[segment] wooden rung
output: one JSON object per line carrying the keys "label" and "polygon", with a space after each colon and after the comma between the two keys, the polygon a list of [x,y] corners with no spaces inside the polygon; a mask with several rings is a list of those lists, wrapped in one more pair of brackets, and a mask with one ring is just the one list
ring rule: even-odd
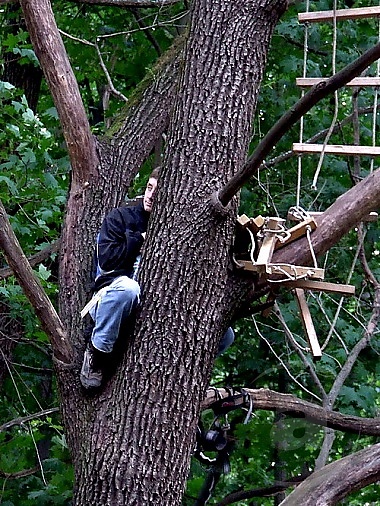
{"label": "wooden rung", "polygon": [[[351,155],[368,156],[380,156],[380,146],[365,146],[343,145],[326,145],[324,153],[328,154],[345,155],[353,156]],[[293,151],[297,153],[321,153],[323,148],[322,144],[294,143],[293,146]]]}
{"label": "wooden rung", "polygon": [[288,264],[268,264],[266,270],[267,274],[272,275],[280,275],[287,276],[297,278],[301,278],[324,279],[324,269],[311,267],[299,266]]}
{"label": "wooden rung", "polygon": [[[364,222],[370,222],[377,221],[379,216],[377,212],[373,211],[374,212],[371,212],[361,220]],[[309,216],[314,218],[322,215],[324,211],[319,212],[313,211],[306,211]],[[288,212],[287,219],[290,221],[299,221],[295,218],[293,214],[289,213]]]}
{"label": "wooden rung", "polygon": [[287,264],[270,264],[272,263],[265,264],[253,263],[250,261],[237,259],[236,260],[243,269],[249,271],[276,276],[285,276],[286,281],[292,281],[288,278],[298,278],[324,279],[324,269],[311,267],[298,266]]}
{"label": "wooden rung", "polygon": [[299,223],[286,231],[288,235],[286,239],[282,241],[278,240],[275,245],[275,250],[279,249],[284,246],[296,240],[302,236],[306,234],[307,227],[310,227],[311,230],[316,230],[317,224],[314,218],[310,217]]}
{"label": "wooden rung", "polygon": [[[344,85],[350,87],[375,87],[380,86],[380,77],[356,77]],[[324,82],[328,80],[328,78],[318,77],[311,78],[296,78],[296,82],[297,86],[304,87],[310,87],[315,85],[321,82]]]}
{"label": "wooden rung", "polygon": [[308,305],[306,299],[304,291],[300,288],[296,288],[295,291],[296,299],[299,307],[301,319],[303,326],[309,342],[311,351],[314,359],[316,360],[321,359],[322,353],[313,323]]}
{"label": "wooden rung", "polygon": [[[376,17],[380,15],[380,6],[376,6],[372,7],[357,8],[347,9],[339,9],[335,11],[335,16],[336,20],[360,19],[363,18]],[[315,22],[332,21],[334,18],[334,13],[333,9],[328,11],[320,11],[300,13],[298,15],[298,19],[301,23],[305,22],[309,22],[311,23]]]}
{"label": "wooden rung", "polygon": [[301,288],[305,290],[319,291],[333,293],[350,296],[355,295],[355,286],[351,285],[339,284],[321,281],[309,280],[297,280],[295,281],[285,281],[280,285],[289,288]]}

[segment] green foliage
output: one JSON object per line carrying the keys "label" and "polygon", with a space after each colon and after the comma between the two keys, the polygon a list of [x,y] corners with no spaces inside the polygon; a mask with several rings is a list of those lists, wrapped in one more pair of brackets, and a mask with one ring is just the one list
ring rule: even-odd
{"label": "green foliage", "polygon": [[11,223],[27,255],[36,251],[45,243],[53,240],[59,236],[59,225],[62,220],[62,213],[66,198],[69,166],[67,156],[60,146],[61,138],[54,136],[58,121],[51,115],[51,111],[41,114],[41,118],[29,108],[24,96],[8,82],[0,82],[0,105],[2,112],[0,119],[0,197],[9,214]]}

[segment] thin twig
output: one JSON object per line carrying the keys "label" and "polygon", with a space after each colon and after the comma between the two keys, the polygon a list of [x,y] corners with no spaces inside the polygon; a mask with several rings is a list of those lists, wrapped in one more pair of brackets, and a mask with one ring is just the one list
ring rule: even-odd
{"label": "thin twig", "polygon": [[25,424],[26,422],[47,416],[51,414],[59,412],[59,407],[53,407],[22,417],[18,417],[1,425],[0,428],[0,432],[3,432],[15,426],[19,426]]}

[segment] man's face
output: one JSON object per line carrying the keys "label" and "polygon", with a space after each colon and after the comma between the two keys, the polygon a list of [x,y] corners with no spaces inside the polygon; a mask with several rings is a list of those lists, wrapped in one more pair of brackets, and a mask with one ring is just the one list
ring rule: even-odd
{"label": "man's face", "polygon": [[143,204],[145,211],[150,212],[151,212],[155,194],[157,187],[157,180],[154,178],[150,178],[147,184],[144,195]]}

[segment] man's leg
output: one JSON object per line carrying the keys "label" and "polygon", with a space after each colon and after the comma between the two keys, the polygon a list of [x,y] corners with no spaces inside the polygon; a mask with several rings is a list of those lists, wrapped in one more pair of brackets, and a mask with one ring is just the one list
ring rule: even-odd
{"label": "man's leg", "polygon": [[230,327],[229,327],[223,336],[219,344],[218,353],[217,352],[217,357],[219,356],[231,346],[234,341],[235,337],[234,330]]}
{"label": "man's leg", "polygon": [[125,276],[121,276],[113,281],[109,286],[106,292],[98,303],[90,312],[95,324],[89,344],[85,352],[80,378],[82,385],[86,388],[96,388],[100,386],[102,381],[103,375],[102,367],[106,360],[108,354],[112,352],[115,343],[118,337],[121,325],[131,314],[139,300],[140,289],[137,282]]}
{"label": "man's leg", "polygon": [[119,334],[120,328],[122,324],[130,315],[138,303],[140,292],[140,288],[137,282],[126,276],[121,276],[112,282],[96,307],[90,313],[94,320],[95,326],[92,333],[91,340],[94,347],[101,352],[108,353],[112,352],[115,343]]}

